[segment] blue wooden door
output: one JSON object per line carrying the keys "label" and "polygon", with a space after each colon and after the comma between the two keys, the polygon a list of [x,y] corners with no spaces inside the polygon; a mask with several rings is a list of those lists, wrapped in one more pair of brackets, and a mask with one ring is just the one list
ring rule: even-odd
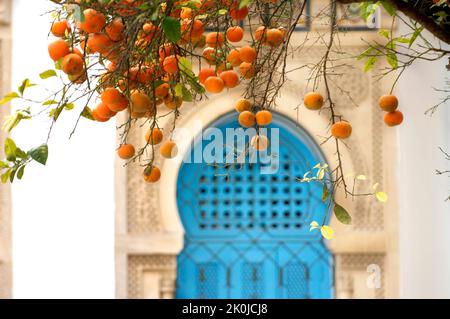
{"label": "blue wooden door", "polygon": [[[210,299],[217,298],[332,298],[332,257],[318,232],[309,232],[309,224],[314,220],[322,221],[327,209],[321,200],[321,186],[309,183],[299,183],[298,179],[318,163],[324,163],[324,159],[318,148],[309,135],[297,125],[280,115],[275,114],[273,123],[269,128],[269,135],[279,133],[279,150],[269,156],[279,159],[278,171],[273,174],[263,174],[261,168],[268,163],[259,163],[227,166],[202,163],[184,163],[179,172],[177,187],[177,203],[181,219],[185,229],[185,241],[183,250],[178,257],[177,286],[176,298]],[[236,114],[228,114],[210,125],[225,133],[227,128],[237,128]],[[194,141],[190,156],[199,147],[203,147],[209,142],[205,138]]]}

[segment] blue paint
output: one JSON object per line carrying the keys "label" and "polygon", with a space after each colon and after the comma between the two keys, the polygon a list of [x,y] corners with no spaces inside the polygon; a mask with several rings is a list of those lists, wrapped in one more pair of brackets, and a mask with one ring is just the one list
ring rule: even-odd
{"label": "blue paint", "polygon": [[[221,166],[213,165],[184,163],[180,169],[177,187],[177,203],[182,222],[185,228],[185,247],[178,257],[177,298],[331,298],[333,293],[332,257],[319,233],[309,231],[309,225],[313,220],[322,221],[327,209],[321,198],[321,185],[309,183],[299,183],[296,179],[301,177],[314,166],[325,161],[320,149],[302,128],[279,114],[274,114],[274,122],[269,128],[278,128],[280,136],[280,153],[271,155],[279,157],[280,165],[277,174],[265,175],[260,173],[261,164],[246,164],[241,167],[234,166],[228,170]],[[219,128],[224,132],[226,128],[237,128],[236,113],[226,115],[210,125]],[[203,147],[209,142],[196,139],[194,148]]]}

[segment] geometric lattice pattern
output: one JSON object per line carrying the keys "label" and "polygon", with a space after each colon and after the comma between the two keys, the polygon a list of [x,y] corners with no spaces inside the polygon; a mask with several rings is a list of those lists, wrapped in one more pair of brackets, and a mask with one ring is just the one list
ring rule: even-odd
{"label": "geometric lattice pattern", "polygon": [[287,299],[305,299],[309,297],[308,294],[308,269],[306,265],[302,263],[290,263],[286,268],[286,273]]}

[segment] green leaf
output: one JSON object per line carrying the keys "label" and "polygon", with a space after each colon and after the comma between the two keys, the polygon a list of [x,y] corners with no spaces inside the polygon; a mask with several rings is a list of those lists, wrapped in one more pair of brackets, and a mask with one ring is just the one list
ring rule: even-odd
{"label": "green leaf", "polygon": [[4,185],[8,180],[10,176],[11,172],[11,170],[8,170],[1,175],[1,180]]}
{"label": "green leaf", "polygon": [[386,57],[387,61],[392,68],[395,69],[398,67],[398,60],[396,54],[392,52],[388,53],[387,53]]}
{"label": "green leaf", "polygon": [[21,166],[17,173],[17,177],[20,181],[23,178],[24,172],[26,166],[24,165],[22,166]]}
{"label": "green leaf", "polygon": [[13,99],[20,97],[20,95],[16,92],[11,92],[7,94],[2,98],[4,99],[0,100],[0,105],[6,104],[7,103]]}
{"label": "green leaf", "polygon": [[68,103],[64,105],[64,107],[66,110],[70,110],[74,109],[75,105],[74,103]]}
{"label": "green leaf", "polygon": [[10,172],[9,179],[12,184],[13,182],[18,169],[18,167],[13,168]]}
{"label": "green leaf", "polygon": [[365,63],[364,70],[366,72],[370,71],[374,66],[377,60],[378,59],[374,56],[370,56],[372,57],[368,57]]}
{"label": "green leaf", "polygon": [[6,138],[5,143],[4,150],[8,161],[15,161],[16,159],[16,153],[17,147],[14,141],[10,138]]}
{"label": "green leaf", "polygon": [[335,202],[335,204],[333,210],[336,217],[340,222],[344,224],[349,225],[351,224],[352,219],[348,212],[341,206]]}
{"label": "green leaf", "polygon": [[32,87],[37,85],[35,84],[31,84],[29,79],[25,79],[19,87],[18,90],[21,95],[23,95],[26,88]]}
{"label": "green leaf", "polygon": [[28,154],[21,149],[17,147],[15,152],[16,156],[17,157],[23,160],[27,160],[28,158]]}
{"label": "green leaf", "polygon": [[48,158],[48,145],[46,144],[44,144],[40,146],[29,151],[28,153],[32,159],[39,163],[45,166]]}
{"label": "green leaf", "polygon": [[179,20],[172,17],[165,17],[162,24],[163,30],[167,38],[174,43],[178,42],[181,38],[181,25]]}
{"label": "green leaf", "polygon": [[409,47],[411,47],[413,43],[414,43],[417,38],[421,33],[423,31],[424,27],[418,27],[420,28],[416,29],[410,39],[409,43]]}
{"label": "green leaf", "polygon": [[328,188],[324,183],[323,187],[322,196],[322,201],[325,202],[326,202],[327,198],[328,200],[329,193]]}
{"label": "green leaf", "polygon": [[19,123],[23,120],[31,119],[30,115],[24,111],[17,111],[17,112],[5,118],[5,122],[3,127],[5,131],[9,133],[16,127],[17,127]]}
{"label": "green leaf", "polygon": [[242,8],[249,5],[253,0],[241,0],[239,5],[239,9],[243,9]]}
{"label": "green leaf", "polygon": [[44,72],[43,72],[39,75],[41,79],[45,79],[44,80],[49,78],[57,76],[57,74],[55,70],[51,69],[49,70],[48,70]]}
{"label": "green leaf", "polygon": [[367,56],[372,52],[373,48],[371,47],[368,48],[361,53],[361,54],[355,59],[360,60]]}
{"label": "green leaf", "polygon": [[92,114],[92,112],[90,108],[86,106],[81,113],[81,116],[90,120],[94,120],[94,118]]}
{"label": "green leaf", "polygon": [[408,44],[410,41],[410,39],[402,37],[396,37],[398,38],[394,38],[393,41],[395,42],[404,43]]}
{"label": "green leaf", "polygon": [[9,166],[6,162],[0,161],[0,169],[10,168],[9,167]]}
{"label": "green leaf", "polygon": [[54,100],[48,100],[44,102],[41,104],[44,106],[52,105],[60,103]]}
{"label": "green leaf", "polygon": [[386,1],[379,1],[383,7],[390,16],[394,16],[396,13],[396,8],[390,3]]}
{"label": "green leaf", "polygon": [[386,29],[380,29],[378,33],[382,36],[388,39],[390,38],[390,31]]}

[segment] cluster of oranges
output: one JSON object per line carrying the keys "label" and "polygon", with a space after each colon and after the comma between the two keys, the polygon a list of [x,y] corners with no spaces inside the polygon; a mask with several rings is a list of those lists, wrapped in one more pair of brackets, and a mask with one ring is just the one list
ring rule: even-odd
{"label": "cluster of oranges", "polygon": [[[202,53],[202,57],[209,65],[209,67],[202,68],[199,73],[199,77],[200,81],[204,86],[207,92],[214,93],[220,93],[226,88],[235,88],[239,83],[240,77],[248,80],[254,77],[257,71],[255,65],[258,54],[258,43],[272,47],[277,47],[281,45],[285,37],[285,33],[283,28],[273,28],[259,27],[254,33],[255,46],[245,45],[239,47],[232,45],[241,42],[244,38],[244,30],[239,26],[232,26],[223,33],[219,32],[211,32],[206,35],[205,40],[206,47]],[[236,19],[244,19],[249,11],[245,6],[244,9],[239,10],[240,13]],[[235,71],[234,68],[237,68],[239,72]]]}
{"label": "cluster of oranges", "polygon": [[[157,146],[155,145],[160,145],[159,153],[162,157],[167,159],[171,159],[177,156],[178,152],[177,144],[172,140],[169,139],[164,142],[164,134],[159,128],[155,127],[148,130],[145,136],[145,142],[150,145]],[[158,182],[161,176],[161,172],[159,168],[153,165],[146,168],[143,175],[145,181],[152,183]],[[136,156],[136,151],[135,147],[131,144],[122,144],[117,151],[120,158],[125,160],[129,160]]]}
{"label": "cluster of oranges", "polygon": [[395,126],[400,125],[403,121],[403,113],[397,110],[398,106],[398,100],[396,96],[392,95],[384,95],[380,97],[379,101],[379,105],[382,110],[386,112],[384,116],[384,121],[386,125],[391,126]]}
{"label": "cluster of oranges", "polygon": [[[271,112],[268,110],[261,110],[254,112],[256,108],[248,99],[241,99],[236,102],[235,106],[235,110],[239,113],[238,120],[239,124],[244,128],[248,128],[256,126],[259,127],[264,127],[270,125],[272,122],[273,117]],[[250,142],[250,146],[259,151],[263,151],[267,149],[269,145],[269,139],[263,135],[258,133]]]}

